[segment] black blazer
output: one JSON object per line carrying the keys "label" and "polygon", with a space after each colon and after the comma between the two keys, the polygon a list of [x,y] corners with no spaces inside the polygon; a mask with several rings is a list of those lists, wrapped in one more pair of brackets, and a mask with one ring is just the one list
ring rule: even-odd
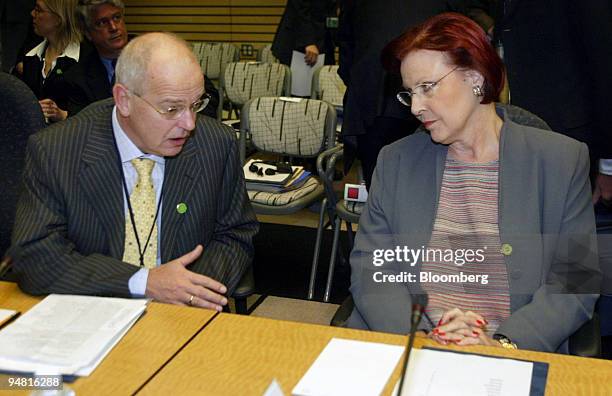
{"label": "black blazer", "polygon": [[[43,61],[36,55],[34,56],[26,56],[23,60],[23,75],[19,76],[34,93],[39,100],[48,98],[54,100],[61,109],[66,110],[67,100],[64,89],[64,75],[77,63],[74,59],[67,57],[63,57],[57,58],[55,67],[51,70],[44,80],[42,76]],[[80,45],[79,60],[87,50],[86,46]]]}
{"label": "black blazer", "polygon": [[[85,51],[79,62],[66,73],[61,83],[63,88],[62,89],[66,97],[66,106],[69,116],[75,115],[91,103],[108,98],[112,97],[112,88],[107,76],[107,72],[102,62],[98,53],[93,45],[90,45],[91,50]],[[217,90],[211,81],[205,75],[205,89],[207,93],[211,95],[211,99],[207,107],[203,110],[203,114],[216,118],[219,101],[219,95]]]}
{"label": "black blazer", "polygon": [[334,47],[331,39],[331,35],[326,26],[326,17],[335,15],[335,0],[288,0],[285,10],[278,28],[271,48],[273,53],[283,64],[290,65],[293,50],[304,52],[304,48],[308,45],[315,44],[318,48],[321,54],[326,53],[325,64],[334,64]]}
{"label": "black blazer", "polygon": [[340,52],[340,65],[339,74],[347,86],[344,103],[343,135],[361,135],[366,133],[366,125],[370,125],[377,116],[383,116],[402,119],[411,119],[410,112],[396,100],[395,96],[401,87],[401,78],[397,75],[390,75],[384,71],[380,59],[382,50],[387,43],[409,28],[414,26],[430,17],[445,11],[464,11],[463,2],[455,0],[383,0],[379,1],[363,0],[350,0],[345,2],[341,10],[338,37]]}
{"label": "black blazer", "polygon": [[91,49],[80,59],[79,63],[69,70],[64,77],[64,91],[66,94],[67,104],[66,109],[70,115],[74,115],[91,103],[108,98],[112,96],[112,88],[108,79],[106,70],[95,48],[91,47]]}
{"label": "black blazer", "polygon": [[573,136],[587,143],[591,151],[596,149],[599,153],[591,153],[594,158],[612,158],[612,129],[609,125],[609,118],[612,113],[612,101],[609,96],[612,91],[612,7],[611,1],[591,0],[499,0],[495,28],[495,39],[503,43],[512,103],[540,116],[556,131],[572,135],[570,130],[576,128],[584,129],[586,136]]}

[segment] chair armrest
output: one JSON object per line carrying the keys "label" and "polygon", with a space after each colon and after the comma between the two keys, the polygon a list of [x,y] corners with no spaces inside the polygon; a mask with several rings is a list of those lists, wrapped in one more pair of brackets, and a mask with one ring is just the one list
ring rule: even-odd
{"label": "chair armrest", "polygon": [[232,295],[233,298],[236,299],[245,298],[251,296],[255,291],[255,285],[253,269],[252,265],[250,265],[242,277]]}
{"label": "chair armrest", "polygon": [[352,312],[354,308],[354,303],[352,295],[349,295],[343,302],[336,312],[331,320],[330,325],[336,327],[347,327],[346,323]]}
{"label": "chair armrest", "polygon": [[331,148],[320,153],[317,158],[316,163],[317,171],[320,179],[323,184],[328,202],[330,207],[334,207],[337,200],[333,188],[333,184],[335,169],[335,163],[337,159],[342,158],[343,154],[343,144],[339,144]]}
{"label": "chair armrest", "polygon": [[600,322],[598,313],[594,312],[592,319],[583,324],[575,333],[570,336],[569,341],[569,353],[577,356],[597,358],[601,356],[601,339]]}

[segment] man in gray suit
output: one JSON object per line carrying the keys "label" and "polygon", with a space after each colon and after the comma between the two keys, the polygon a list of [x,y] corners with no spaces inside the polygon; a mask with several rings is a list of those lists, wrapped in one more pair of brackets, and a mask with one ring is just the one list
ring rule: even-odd
{"label": "man in gray suit", "polygon": [[[171,34],[151,33],[139,37],[126,46],[117,64],[113,98],[94,104],[74,117],[33,136],[29,141],[24,178],[25,190],[18,205],[11,253],[20,287],[31,294],[69,293],[128,297],[145,296],[162,302],[191,305],[221,310],[228,300],[223,296],[233,291],[253,256],[252,237],[259,228],[247,197],[235,139],[232,131],[208,117],[195,116],[203,107],[204,82],[198,63],[185,41]],[[142,163],[151,165],[141,173]]]}

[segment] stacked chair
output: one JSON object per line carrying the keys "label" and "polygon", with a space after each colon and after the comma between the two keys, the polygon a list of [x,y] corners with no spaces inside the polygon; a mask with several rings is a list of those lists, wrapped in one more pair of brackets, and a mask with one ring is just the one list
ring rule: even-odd
{"label": "stacked chair", "polygon": [[[247,133],[251,138],[251,143],[256,150],[263,153],[294,158],[314,158],[331,149],[334,144],[336,124],[336,113],[334,107],[327,102],[310,99],[267,97],[260,97],[246,102],[241,110],[240,129],[240,154],[244,164],[247,139]],[[316,177],[311,177],[306,183],[296,190],[277,193],[248,190],[248,195],[256,214],[277,215],[292,214],[323,199],[325,195],[325,187]],[[320,249],[322,232],[319,226],[315,247],[315,260]],[[322,224],[325,213],[325,205],[321,205],[318,222]],[[312,288],[307,298],[312,299]],[[314,279],[313,272],[310,279]]]}
{"label": "stacked chair", "polygon": [[[349,241],[349,252],[353,248],[354,234],[352,228],[352,224],[358,224],[360,215],[364,207],[365,203],[353,202],[338,198],[334,190],[333,185],[334,177],[336,169],[336,165],[343,157],[343,145],[340,144],[325,152],[320,155],[317,160],[317,170],[320,178],[324,185],[326,196],[323,204],[328,214],[333,231],[333,240],[330,258],[327,280],[324,297],[324,301],[328,302],[330,298],[332,284],[336,261],[338,257],[339,238],[342,221],[346,224]],[[313,266],[312,273],[316,273],[318,263],[319,251],[316,251],[313,260]],[[309,295],[314,294],[315,277],[310,280]],[[317,235],[321,234],[325,226],[321,220],[318,228]]]}
{"label": "stacked chair", "polygon": [[226,98],[229,102],[230,106],[230,119],[233,107],[238,111],[248,100],[260,97],[269,97],[287,95],[291,92],[291,79],[290,70],[286,65],[256,62],[241,61],[229,63],[226,67],[222,76],[219,92],[220,102],[218,117],[219,121],[222,118],[221,109]]}
{"label": "stacked chair", "polygon": [[327,65],[318,68],[313,72],[312,91],[311,97],[317,99],[326,101],[340,109],[343,105],[343,98],[346,91],[346,86],[338,74],[339,65]]}
{"label": "stacked chair", "polygon": [[240,58],[240,53],[238,49],[235,45],[228,43],[198,42],[193,42],[193,51],[197,58],[204,74],[218,87],[220,79],[227,64],[231,62],[237,62]]}
{"label": "stacked chair", "polygon": [[268,63],[279,63],[279,61],[273,54],[271,50],[271,44],[267,44],[269,45],[264,46],[258,53],[257,59],[259,62]]}

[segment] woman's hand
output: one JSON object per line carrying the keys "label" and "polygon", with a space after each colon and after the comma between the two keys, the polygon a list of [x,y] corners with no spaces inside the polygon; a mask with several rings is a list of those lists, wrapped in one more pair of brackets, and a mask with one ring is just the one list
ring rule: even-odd
{"label": "woman's hand", "polygon": [[437,327],[432,330],[428,336],[441,344],[446,345],[453,343],[457,345],[477,345],[502,346],[499,342],[493,339],[486,334],[485,329],[488,322],[482,316],[471,311],[464,311],[454,308],[444,313]]}
{"label": "woman's hand", "polygon": [[67,112],[59,108],[55,102],[51,99],[44,99],[39,101],[43,113],[46,118],[50,121],[54,122],[64,120],[67,118]]}

